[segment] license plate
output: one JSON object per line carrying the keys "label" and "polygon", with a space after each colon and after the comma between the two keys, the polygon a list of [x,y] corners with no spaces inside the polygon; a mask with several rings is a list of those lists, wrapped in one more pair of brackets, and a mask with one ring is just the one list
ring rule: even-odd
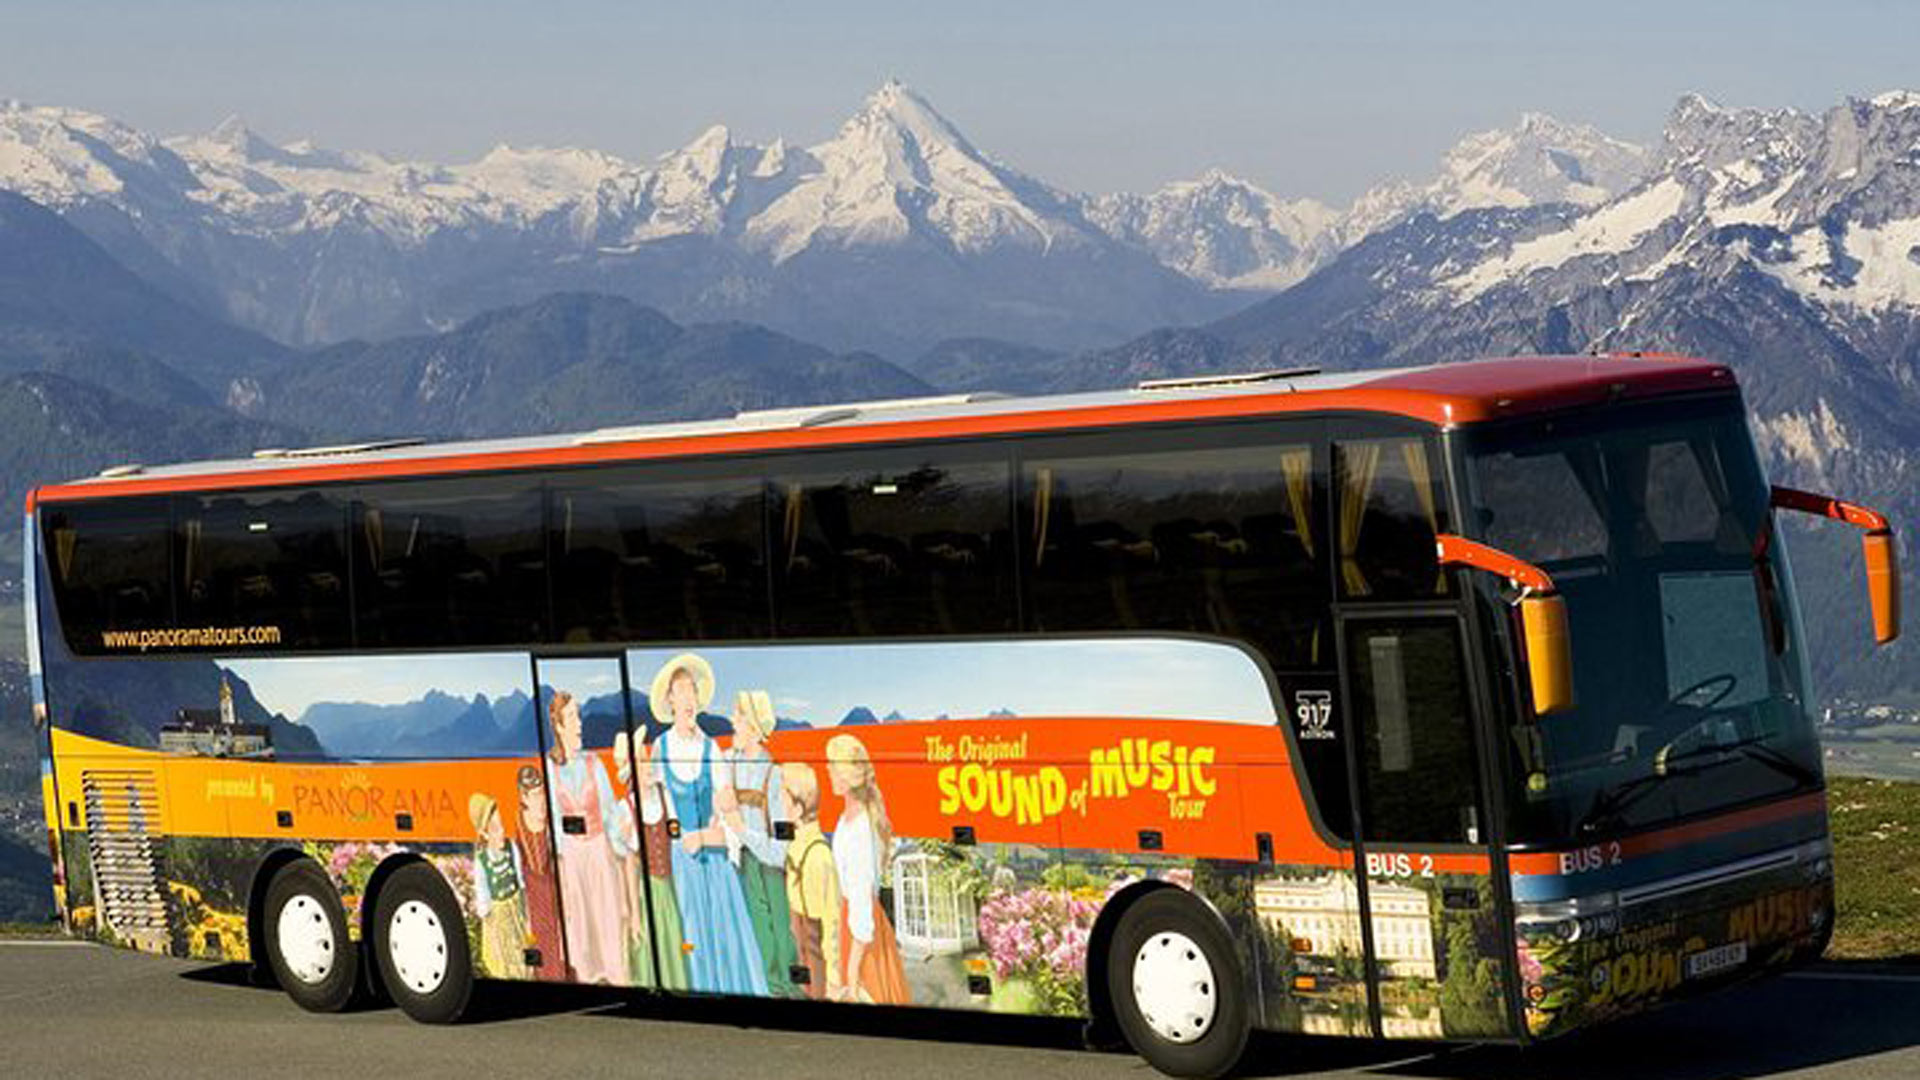
{"label": "license plate", "polygon": [[1737,942],[1690,954],[1685,959],[1685,970],[1687,978],[1699,978],[1709,976],[1735,968],[1746,962],[1748,946],[1745,942]]}

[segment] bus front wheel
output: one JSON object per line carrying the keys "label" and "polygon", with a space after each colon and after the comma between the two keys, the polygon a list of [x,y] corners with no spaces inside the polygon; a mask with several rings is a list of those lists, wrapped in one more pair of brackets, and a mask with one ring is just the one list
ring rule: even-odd
{"label": "bus front wheel", "polygon": [[450,890],[437,871],[427,864],[416,862],[397,868],[379,889],[375,911],[375,951],[385,988],[398,1006],[414,1020],[426,1023],[451,1023],[459,1019],[467,1007],[473,987],[471,960],[465,919]]}
{"label": "bus front wheel", "polygon": [[278,983],[298,1005],[312,1012],[337,1012],[345,1008],[353,998],[358,972],[358,952],[348,935],[345,912],[333,884],[317,864],[302,859],[280,868],[270,881],[266,897],[264,925],[269,963]]}
{"label": "bus front wheel", "polygon": [[1212,1078],[1226,1074],[1239,1062],[1249,1037],[1250,1019],[1245,985],[1231,940],[1213,914],[1181,890],[1169,888],[1144,896],[1126,910],[1112,940],[1107,972],[1114,1019],[1134,1050],[1160,1071],[1179,1077]]}

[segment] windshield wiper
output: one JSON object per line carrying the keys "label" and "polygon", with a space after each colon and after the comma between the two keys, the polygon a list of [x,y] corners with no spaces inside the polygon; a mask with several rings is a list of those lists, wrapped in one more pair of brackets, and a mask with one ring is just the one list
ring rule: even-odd
{"label": "windshield wiper", "polygon": [[[1667,771],[1672,763],[1714,754],[1731,754],[1737,752],[1740,756],[1763,763],[1802,783],[1812,784],[1817,782],[1817,776],[1813,771],[1774,748],[1764,744],[1773,735],[1756,735],[1724,743],[1706,744],[1675,754],[1658,753],[1655,757],[1655,772]],[[1712,761],[1705,764],[1710,766],[1722,762]]]}
{"label": "windshield wiper", "polygon": [[1602,824],[1617,818],[1626,810],[1656,789],[1660,783],[1674,776],[1689,775],[1693,770],[1664,770],[1643,774],[1625,781],[1617,786],[1598,793],[1590,809],[1575,826],[1576,835],[1596,831]]}
{"label": "windshield wiper", "polygon": [[1772,736],[1761,735],[1725,743],[1704,745],[1676,754],[1655,757],[1654,771],[1630,779],[1600,794],[1588,812],[1575,826],[1576,833],[1588,833],[1617,818],[1626,810],[1656,789],[1660,782],[1673,777],[1696,775],[1729,759],[1703,761],[1688,768],[1674,768],[1675,764],[1715,754],[1735,754],[1764,764],[1805,786],[1816,786],[1819,778],[1814,771],[1764,742]]}
{"label": "windshield wiper", "polygon": [[1738,745],[1738,749],[1746,756],[1769,766],[1803,786],[1818,786],[1820,778],[1816,771],[1795,760],[1777,749],[1757,741],[1750,744]]}

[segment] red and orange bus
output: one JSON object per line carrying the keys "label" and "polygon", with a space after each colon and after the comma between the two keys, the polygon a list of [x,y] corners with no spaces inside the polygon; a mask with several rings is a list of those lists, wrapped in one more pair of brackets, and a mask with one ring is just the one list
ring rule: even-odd
{"label": "red and orange bus", "polygon": [[332,1011],[376,986],[425,1022],[460,1017],[475,979],[576,981],[662,990],[1082,1016],[1174,1075],[1216,1075],[1238,1060],[1250,1030],[1529,1042],[1819,955],[1832,927],[1832,866],[1802,633],[1775,510],[1814,511],[1864,528],[1877,637],[1898,633],[1892,533],[1872,511],[1767,485],[1730,370],[1707,361],[1619,356],[1523,359],[1337,375],[1277,372],[1052,399],[954,397],[743,413],[730,419],[447,446],[407,441],[256,453],[251,460],[119,468],[33,493],[27,523],[32,665],[59,910],[72,933],[143,950],[258,965],[309,1010]]}

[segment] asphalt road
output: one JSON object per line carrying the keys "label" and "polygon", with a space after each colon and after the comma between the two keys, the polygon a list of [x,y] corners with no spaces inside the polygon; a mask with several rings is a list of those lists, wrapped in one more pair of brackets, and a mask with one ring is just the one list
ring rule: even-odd
{"label": "asphalt road", "polygon": [[[1077,1026],[1058,1021],[758,1002],[632,1000],[597,989],[487,986],[474,1021],[446,1029],[416,1025],[390,1007],[323,1017],[303,1013],[278,991],[254,988],[238,966],[212,967],[84,945],[0,941],[0,1076],[21,1077],[327,1076],[357,1078],[632,1076],[785,1080],[936,1077],[1007,1078],[1146,1077],[1155,1075],[1132,1055],[1079,1050]],[[1247,1075],[1297,1077],[1421,1077],[1445,1080],[1718,1080],[1729,1077],[1838,1077],[1871,1080],[1920,1077],[1920,975],[1830,966],[1689,1003],[1530,1051],[1258,1036]]]}

